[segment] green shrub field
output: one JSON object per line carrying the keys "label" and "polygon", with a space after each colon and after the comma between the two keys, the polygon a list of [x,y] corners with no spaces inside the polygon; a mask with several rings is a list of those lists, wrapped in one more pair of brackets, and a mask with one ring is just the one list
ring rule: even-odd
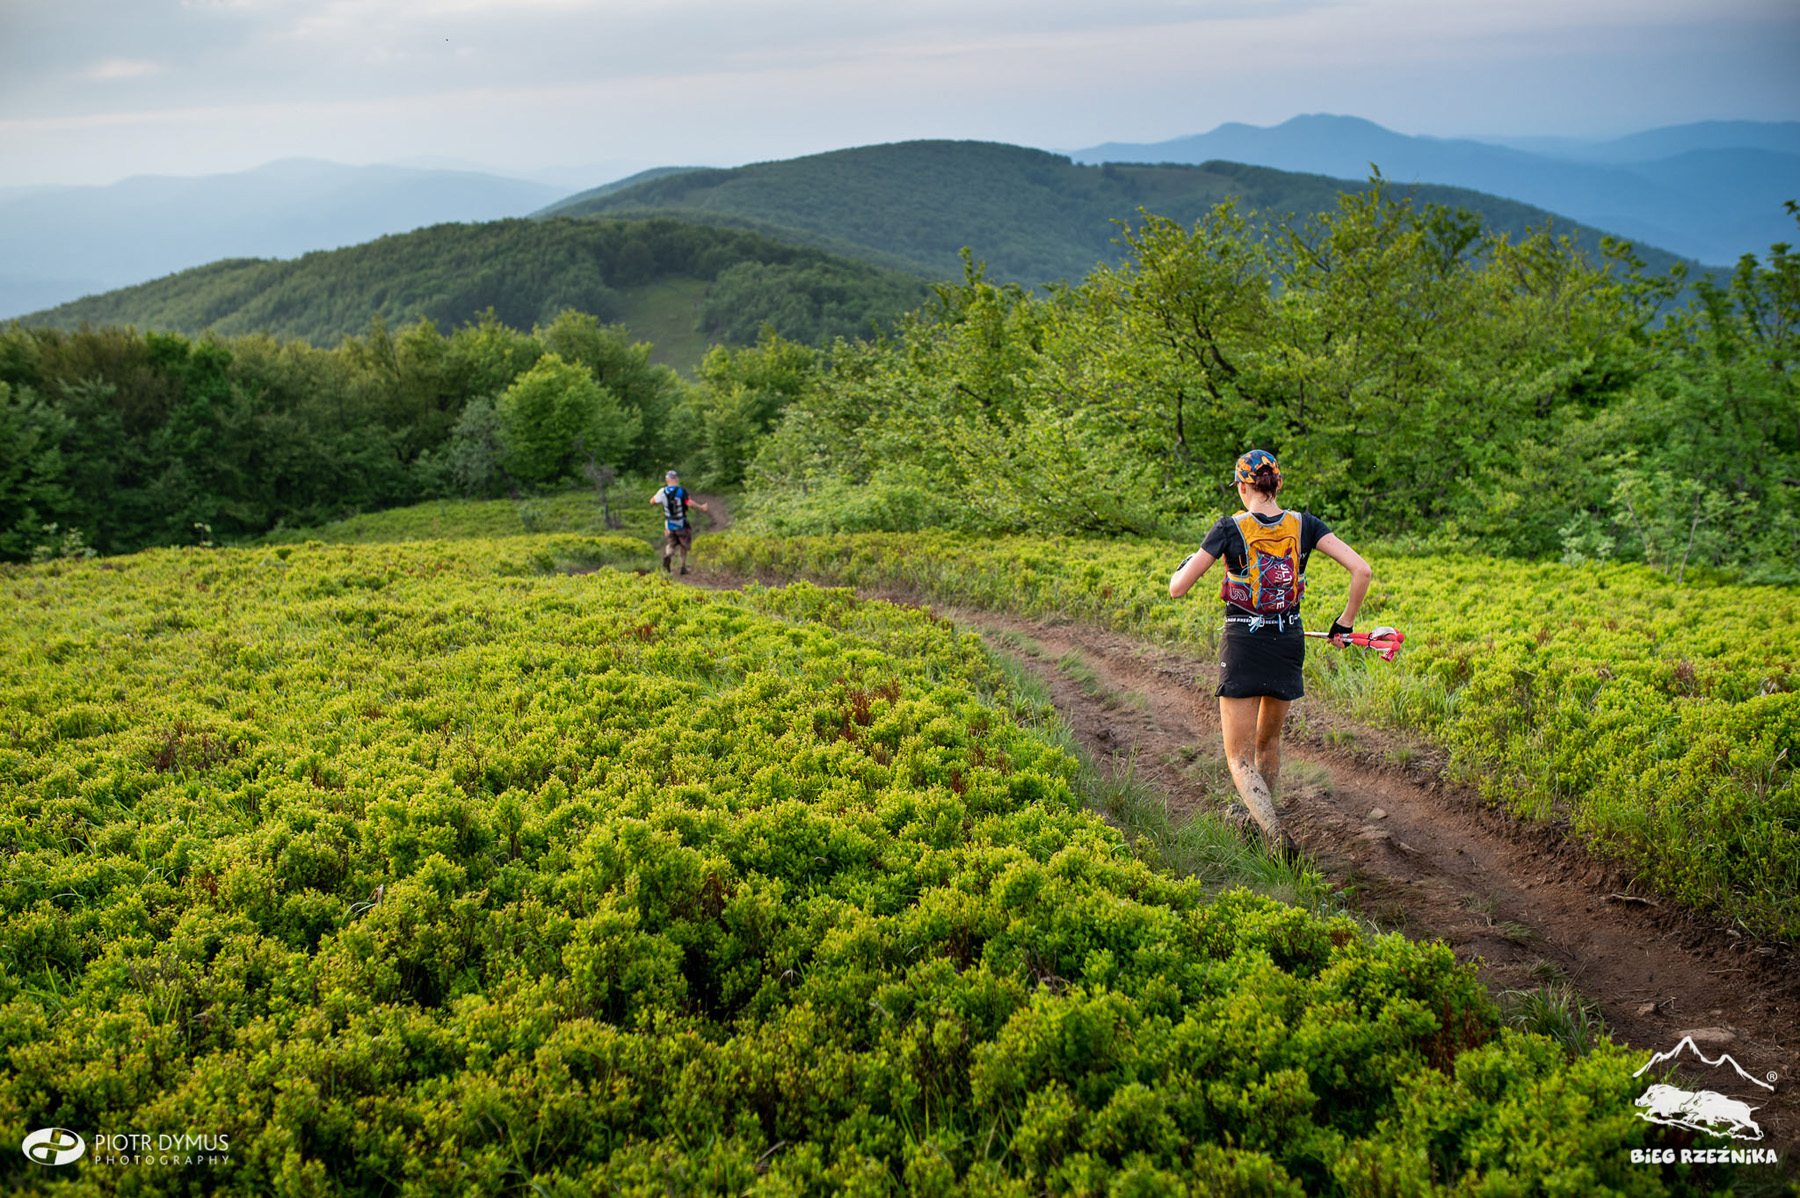
{"label": "green shrub field", "polygon": [[[1572,835],[1668,895],[1766,937],[1800,940],[1800,787],[1792,766],[1800,756],[1800,597],[1789,587],[1677,583],[1643,565],[1534,563],[1468,556],[1375,555],[1376,581],[1358,625],[1394,624],[1409,637],[1401,656],[1391,665],[1317,646],[1307,659],[1311,684],[1375,723],[1423,731],[1449,748],[1455,769],[1517,815],[1565,824]],[[1209,653],[1217,642],[1220,608],[1210,595],[1171,602],[1166,580],[1192,546],[1133,538],[1108,541],[1054,537],[981,539],[938,533],[759,538],[736,532],[706,545],[707,560],[751,575],[815,578],[843,585],[896,588],[941,601],[1086,620]],[[1312,568],[1307,609],[1321,627],[1341,610],[1347,574],[1321,560]]]}
{"label": "green shrub field", "polygon": [[[454,540],[500,540],[534,534],[574,533],[585,536],[606,535],[599,498],[593,489],[584,489],[514,500],[446,498],[409,506],[359,514],[312,529],[274,531],[257,542],[266,545],[295,545],[311,539],[337,544],[383,544],[395,542]],[[663,484],[629,477],[608,487],[610,512],[621,522],[617,534],[636,538],[649,548],[661,544],[662,518],[646,499]],[[700,514],[695,521],[703,526],[707,517]]]}
{"label": "green shrub field", "polygon": [[[1078,799],[1079,766],[977,640],[922,612],[808,585],[712,594],[601,566],[642,564],[642,541],[564,534],[403,544],[192,549],[4,568],[0,656],[0,1139],[50,1125],[96,1133],[226,1137],[228,1159],[196,1165],[87,1161],[53,1173],[5,1153],[0,1187],[75,1194],[826,1194],[1649,1194],[1699,1192],[1727,1176],[1629,1163],[1665,1131],[1633,1117],[1633,1060],[1610,1046],[1572,1060],[1548,1040],[1507,1031],[1476,978],[1444,947],[1367,934],[1350,920],[1159,872]],[[1173,632],[1190,611],[1149,602],[1161,547],[1062,556],[933,540],[869,539],[830,546],[735,542],[742,561],[903,579],[895,550],[971,581],[1012,568],[1027,603],[1092,585],[1093,605]],[[1620,660],[1619,680],[1655,687],[1649,666]],[[1426,636],[1421,666],[1457,660]],[[1696,703],[1727,685],[1701,670]]]}

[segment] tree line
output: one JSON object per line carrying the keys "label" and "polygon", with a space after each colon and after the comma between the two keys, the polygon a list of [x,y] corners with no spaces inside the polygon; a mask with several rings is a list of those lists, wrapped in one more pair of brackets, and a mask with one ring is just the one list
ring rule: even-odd
{"label": "tree line", "polygon": [[672,463],[708,482],[729,485],[741,480],[753,448],[797,389],[798,369],[813,369],[813,352],[768,332],[757,345],[712,353],[693,384],[649,360],[649,346],[587,314],[569,310],[525,332],[493,316],[445,334],[427,320],[394,330],[380,320],[329,350],[264,334],[199,338],[114,327],[61,330],[12,326],[0,331],[0,561],[91,549],[115,554],[152,546],[241,538],[441,496],[521,494],[568,485],[600,473],[658,475]]}
{"label": "tree line", "polygon": [[1150,215],[1123,233],[1128,257],[1073,286],[1040,293],[989,281],[975,263],[891,337],[839,346],[759,450],[750,478],[751,510],[776,530],[907,529],[930,525],[981,531],[1193,535],[1225,508],[1233,459],[1251,445],[1275,451],[1286,473],[1286,498],[1359,535],[1421,547],[1535,557],[1642,559],[1678,578],[1700,565],[1728,566],[1745,579],[1800,582],[1800,256],[1778,244],[1761,260],[1747,255],[1726,281],[1647,272],[1626,246],[1609,242],[1599,262],[1544,230],[1516,240],[1487,229],[1475,215],[1399,198],[1378,183],[1317,218],[1266,225],[1223,203],[1191,227]]}

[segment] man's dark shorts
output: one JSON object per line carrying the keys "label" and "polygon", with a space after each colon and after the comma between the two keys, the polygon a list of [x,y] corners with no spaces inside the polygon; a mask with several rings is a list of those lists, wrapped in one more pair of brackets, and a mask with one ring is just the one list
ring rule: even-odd
{"label": "man's dark shorts", "polygon": [[665,555],[672,553],[678,549],[684,553],[691,550],[693,531],[690,525],[679,529],[666,529],[665,533],[664,550]]}

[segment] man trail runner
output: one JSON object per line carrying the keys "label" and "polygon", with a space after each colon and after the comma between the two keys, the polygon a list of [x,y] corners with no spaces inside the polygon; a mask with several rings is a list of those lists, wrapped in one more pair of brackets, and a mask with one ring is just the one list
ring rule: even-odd
{"label": "man trail runner", "polygon": [[1350,632],[1373,576],[1367,563],[1313,514],[1282,509],[1274,500],[1282,481],[1276,458],[1265,450],[1251,450],[1238,459],[1234,478],[1244,511],[1222,518],[1210,529],[1199,550],[1183,562],[1169,581],[1170,597],[1181,599],[1220,557],[1226,561],[1226,577],[1219,592],[1225,601],[1225,627],[1220,646],[1220,682],[1217,690],[1227,762],[1237,791],[1271,846],[1291,855],[1296,849],[1280,822],[1272,800],[1280,769],[1280,737],[1289,706],[1303,695],[1304,632],[1299,615],[1308,556],[1316,548],[1352,573],[1346,606],[1328,634],[1339,645]]}
{"label": "man trail runner", "polygon": [[709,505],[692,498],[680,485],[678,472],[672,469],[665,473],[665,486],[651,497],[650,503],[662,506],[665,525],[662,566],[665,572],[670,572],[672,555],[678,550],[681,556],[680,575],[688,574],[687,558],[692,545],[693,530],[687,518],[687,510],[690,505],[710,514]]}

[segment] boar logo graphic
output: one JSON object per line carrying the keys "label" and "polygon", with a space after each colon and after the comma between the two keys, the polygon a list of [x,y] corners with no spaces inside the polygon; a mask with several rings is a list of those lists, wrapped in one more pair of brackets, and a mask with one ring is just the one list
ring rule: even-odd
{"label": "boar logo graphic", "polygon": [[[1764,1133],[1754,1119],[1755,1108],[1747,1102],[1707,1088],[1692,1092],[1665,1083],[1653,1083],[1635,1101],[1638,1117],[1657,1124],[1746,1141],[1761,1141]],[[1715,1059],[1706,1057],[1690,1037],[1685,1037],[1671,1052],[1655,1054],[1634,1076],[1641,1076],[1659,1065],[1680,1060],[1687,1054],[1717,1071],[1718,1084],[1740,1089],[1745,1082],[1772,1093],[1774,1086],[1744,1071],[1728,1053]]]}

